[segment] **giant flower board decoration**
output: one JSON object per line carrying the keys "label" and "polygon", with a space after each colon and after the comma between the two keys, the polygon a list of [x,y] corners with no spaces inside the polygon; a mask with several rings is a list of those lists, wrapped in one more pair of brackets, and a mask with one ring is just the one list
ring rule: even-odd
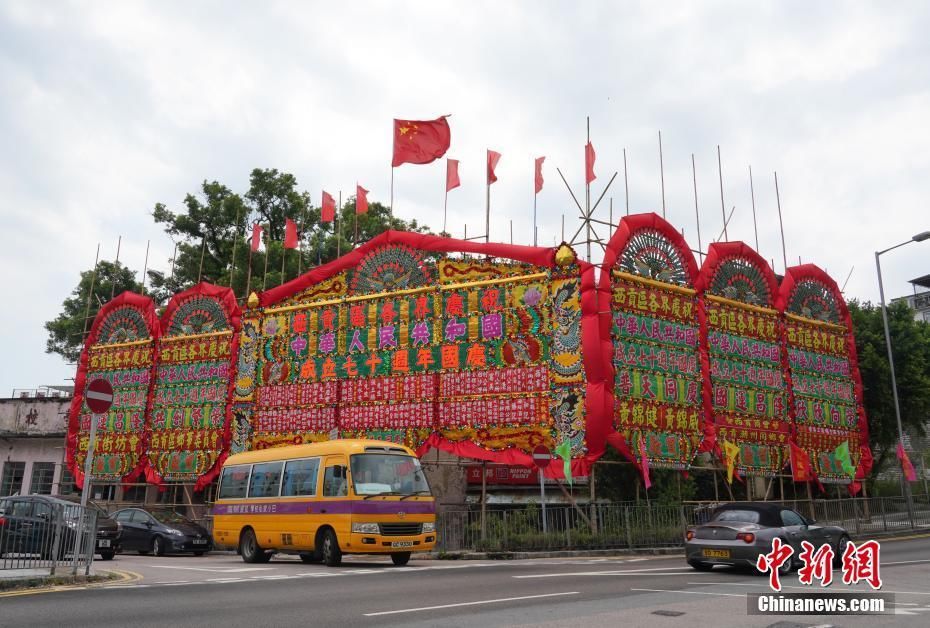
{"label": "giant flower board decoration", "polygon": [[161,319],[161,332],[156,351],[156,363],[153,400],[150,413],[146,476],[150,482],[160,484],[166,481],[196,481],[195,490],[210,483],[217,473],[226,455],[230,438],[230,398],[234,380],[233,368],[239,340],[239,309],[231,289],[201,283],[172,297]]}
{"label": "giant flower board decoration", "polygon": [[[596,352],[598,344],[593,266],[577,260],[570,249],[483,244],[403,232],[387,232],[348,254],[293,281],[253,297],[244,315],[234,400],[233,450],[346,437],[370,437],[400,442],[421,451],[436,446],[468,457],[531,465],[531,453],[537,445],[569,447],[579,473],[603,451],[603,430],[589,425],[601,416],[602,397],[587,395],[587,367],[599,372],[597,360],[585,362],[583,337],[585,328]],[[435,254],[465,252],[489,256],[482,259],[441,257]],[[558,476],[557,464],[549,472]]]}
{"label": "giant flower board decoration", "polygon": [[[778,295],[778,306],[785,316],[785,339],[792,397],[791,413],[796,427],[795,438],[798,444],[809,453],[814,471],[821,482],[846,483],[862,478],[870,471],[872,462],[862,396],[862,391],[850,316],[844,300],[835,282],[823,270],[811,264],[788,268]],[[855,475],[844,471],[834,452],[843,442],[847,443]]]}
{"label": "giant flower board decoration", "polygon": [[608,300],[609,307],[602,307],[609,318],[601,332],[610,337],[612,350],[605,357],[612,376],[611,391],[613,426],[628,448],[626,453],[641,464],[641,452],[645,452],[649,466],[688,470],[696,454],[712,442],[712,428],[706,418],[699,352],[700,335],[697,314],[697,297],[693,285],[697,277],[697,267],[690,249],[675,228],[654,213],[626,216],[607,246],[600,282],[602,300]]}
{"label": "giant flower board decoration", "polygon": [[75,382],[75,393],[69,411],[69,426],[66,447],[66,462],[79,486],[83,481],[92,415],[85,402],[84,393],[87,382],[97,378],[108,379],[114,390],[114,401],[107,414],[98,416],[92,473],[94,480],[107,481],[132,481],[142,472],[145,462],[143,455],[154,351],[159,329],[153,302],[147,297],[125,291],[101,307],[95,318],[81,355]]}
{"label": "giant flower board decoration", "polygon": [[724,442],[737,445],[739,453],[733,465],[738,471],[753,475],[771,476],[780,471],[788,461],[788,444],[791,431],[788,412],[787,391],[782,354],[782,320],[774,306],[778,288],[777,279],[768,264],[751,248],[740,242],[712,243],[695,287],[701,295],[699,311],[702,335],[702,348],[709,410],[714,420],[718,450],[726,457]]}

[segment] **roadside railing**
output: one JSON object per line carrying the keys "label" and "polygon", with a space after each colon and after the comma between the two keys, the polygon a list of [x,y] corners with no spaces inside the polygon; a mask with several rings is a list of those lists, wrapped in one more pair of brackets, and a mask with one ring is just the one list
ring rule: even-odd
{"label": "roadside railing", "polygon": [[[545,524],[540,506],[534,503],[519,506],[487,505],[483,518],[480,507],[469,505],[441,507],[437,513],[438,552],[477,551],[543,551],[583,549],[632,549],[681,547],[686,526],[707,522],[718,502],[688,502],[678,505],[662,505],[625,502],[570,505],[554,504],[546,505]],[[909,512],[904,497],[879,497],[826,500],[804,500],[779,502],[821,525],[840,525],[854,537],[909,531],[930,530],[930,504],[925,496],[915,500],[913,511]]]}
{"label": "roadside railing", "polygon": [[80,572],[88,575],[95,551],[97,520],[97,513],[95,509],[77,504],[66,504],[42,502],[16,501],[10,503],[9,512],[0,512],[0,572],[20,570],[27,575],[59,575],[68,573],[75,575]]}

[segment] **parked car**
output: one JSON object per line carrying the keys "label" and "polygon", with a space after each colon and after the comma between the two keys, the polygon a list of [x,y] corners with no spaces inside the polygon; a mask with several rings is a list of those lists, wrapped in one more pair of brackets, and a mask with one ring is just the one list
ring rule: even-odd
{"label": "parked car", "polygon": [[160,556],[170,553],[192,553],[198,557],[213,549],[213,542],[210,534],[204,527],[169,509],[159,509],[147,510],[139,508],[126,508],[113,513],[113,517],[122,525],[122,550],[135,551],[143,555],[151,553]]}
{"label": "parked car", "polygon": [[[87,506],[94,509],[97,513],[97,525],[95,553],[100,555],[103,560],[111,560],[120,549],[122,526],[98,504],[92,500],[88,500]],[[58,499],[72,503],[80,503],[80,495],[55,496]]]}
{"label": "parked car", "polygon": [[693,568],[700,571],[710,571],[714,565],[755,566],[759,555],[770,552],[773,539],[777,537],[794,549],[792,559],[784,563],[778,570],[783,574],[789,573],[798,563],[798,556],[802,550],[801,542],[806,540],[817,548],[826,543],[832,546],[836,557],[840,557],[850,539],[846,530],[838,526],[820,526],[791,509],[775,503],[759,502],[725,504],[716,508],[706,524],[687,527],[685,535],[686,562]]}
{"label": "parked car", "polygon": [[[56,521],[64,523],[58,535],[58,560],[73,551],[75,539],[75,531],[79,526],[80,512],[73,500],[43,495],[5,497],[0,502],[0,556],[7,554],[38,554],[44,559],[50,559],[55,552]],[[108,517],[97,505],[87,506],[98,511],[96,552],[105,560],[112,559],[119,546],[119,525]]]}

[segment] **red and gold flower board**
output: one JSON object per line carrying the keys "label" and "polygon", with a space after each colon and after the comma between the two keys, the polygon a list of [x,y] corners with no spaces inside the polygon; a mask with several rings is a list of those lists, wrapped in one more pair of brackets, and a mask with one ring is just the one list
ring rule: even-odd
{"label": "red and gold flower board", "polygon": [[[435,446],[467,457],[531,465],[531,451],[540,444],[551,448],[568,441],[580,473],[603,451],[603,430],[595,426],[593,447],[588,415],[600,416],[601,396],[589,400],[586,368],[600,365],[585,363],[582,338],[584,331],[597,349],[596,295],[591,265],[576,260],[572,249],[486,244],[401,232],[387,232],[340,258],[253,299],[244,315],[235,394],[233,448],[257,448],[327,439],[332,436],[377,438],[400,442],[421,451]],[[436,253],[473,253],[485,258],[436,259]]]}
{"label": "red and gold flower board", "polygon": [[640,441],[644,446],[650,467],[688,469],[697,453],[703,450],[707,428],[699,351],[699,331],[696,293],[692,286],[697,277],[697,266],[689,247],[677,230],[655,213],[625,216],[607,247],[600,282],[602,299],[609,298],[608,319],[602,323],[602,332],[611,342],[605,366],[611,373],[610,399],[613,426],[627,447],[625,453],[641,464]]}
{"label": "red and gold flower board", "polygon": [[751,475],[770,476],[779,472],[788,461],[788,444],[791,431],[788,412],[788,393],[782,356],[782,320],[774,307],[778,289],[777,279],[769,266],[752,248],[740,242],[712,243],[695,287],[701,294],[699,311],[702,339],[701,344],[709,411],[714,421],[718,451],[723,450],[723,441],[736,444],[740,450],[734,467],[740,472]]}
{"label": "red and gold flower board", "polygon": [[[779,293],[778,306],[785,316],[785,339],[792,397],[791,414],[796,427],[796,443],[808,452],[815,475],[821,482],[846,483],[862,478],[871,470],[872,458],[868,443],[867,423],[862,400],[862,387],[849,313],[842,295],[833,279],[815,265],[808,264],[788,268]],[[843,471],[833,452],[843,441],[848,442],[851,460],[857,471],[853,477]]]}
{"label": "red and gold flower board", "polygon": [[159,327],[153,302],[147,297],[125,291],[101,307],[95,318],[81,355],[75,382],[75,394],[69,410],[69,426],[66,444],[66,462],[78,485],[82,485],[92,417],[92,413],[85,403],[84,392],[87,382],[97,378],[107,379],[114,389],[114,401],[108,413],[98,418],[92,473],[94,480],[109,481],[132,481],[141,473],[144,466],[143,455],[154,351],[159,332]]}
{"label": "red and gold flower board", "polygon": [[149,482],[160,484],[165,481],[194,482],[196,491],[210,483],[218,472],[227,453],[230,439],[231,397],[233,386],[233,358],[237,355],[240,327],[238,306],[231,289],[201,283],[172,297],[161,319],[161,333],[156,350],[156,365],[153,400],[150,412],[146,475]]}

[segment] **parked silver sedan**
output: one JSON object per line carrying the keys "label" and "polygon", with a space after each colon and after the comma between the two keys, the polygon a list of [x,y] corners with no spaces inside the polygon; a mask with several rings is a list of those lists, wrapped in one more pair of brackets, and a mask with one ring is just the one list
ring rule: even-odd
{"label": "parked silver sedan", "polygon": [[777,537],[794,549],[791,560],[783,563],[779,570],[784,575],[800,564],[801,541],[807,540],[816,548],[829,543],[835,553],[835,559],[839,559],[850,539],[846,530],[838,526],[820,526],[791,509],[776,503],[760,502],[726,503],[715,509],[706,524],[687,527],[685,535],[686,560],[691,567],[700,571],[709,571],[714,565],[755,566],[759,555],[770,552],[773,539]]}

